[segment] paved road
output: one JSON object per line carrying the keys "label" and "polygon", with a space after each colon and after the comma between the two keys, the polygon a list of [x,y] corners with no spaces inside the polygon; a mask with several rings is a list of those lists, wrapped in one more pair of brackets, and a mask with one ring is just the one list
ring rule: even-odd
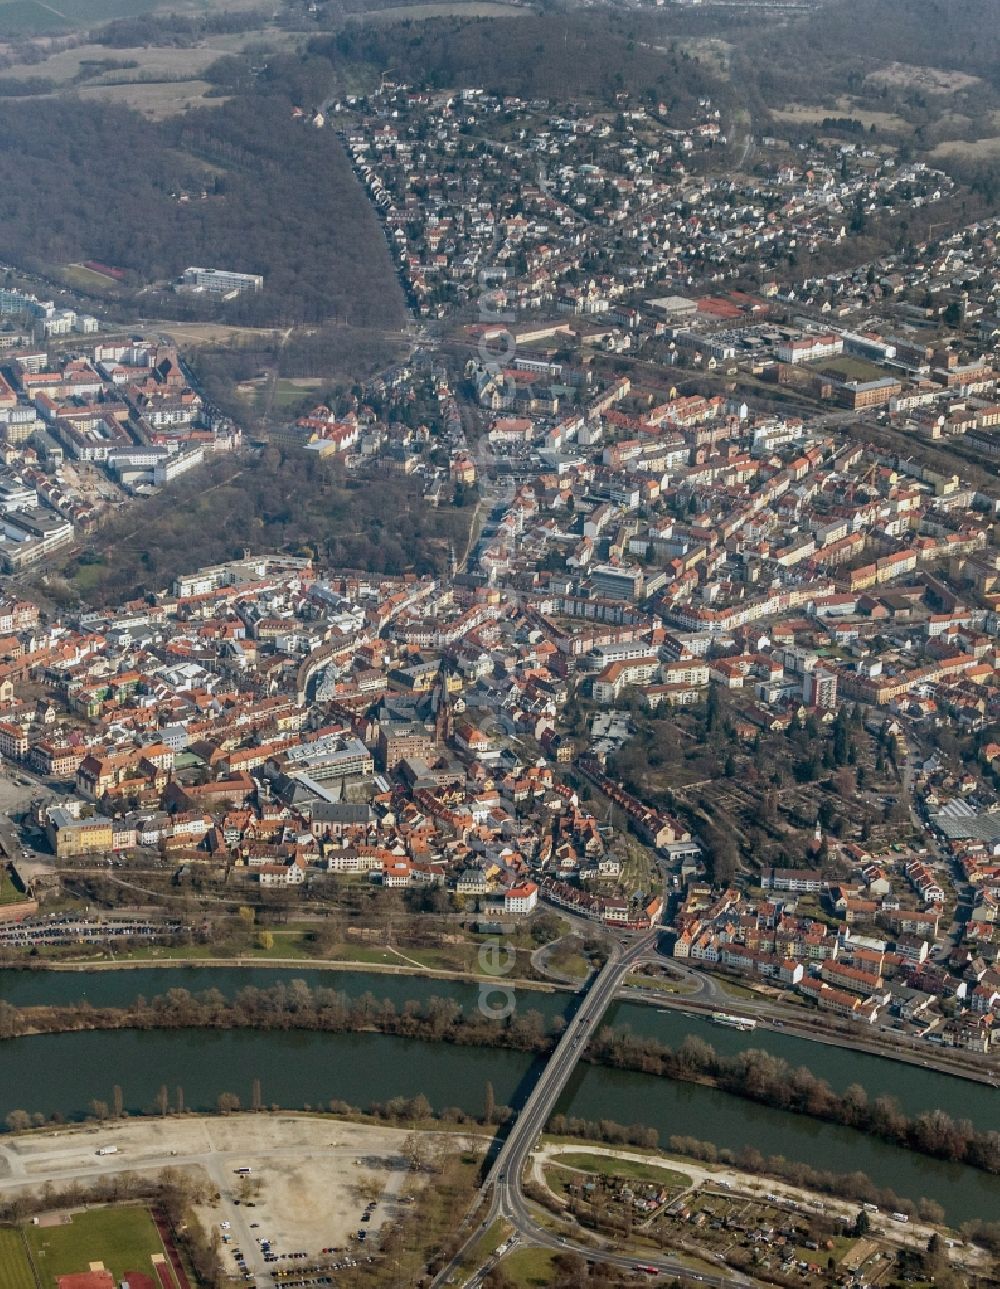
{"label": "paved road", "polygon": [[[538,1224],[523,1195],[523,1176],[526,1164],[565,1084],[624,978],[656,944],[657,929],[625,947],[616,941],[606,964],[586,989],[580,1007],[568,1025],[528,1099],[516,1119],[483,1184],[481,1193],[490,1199],[486,1213],[449,1264],[435,1277],[434,1287],[451,1282],[466,1251],[500,1216],[508,1220],[519,1235],[532,1244],[556,1250],[574,1251],[591,1260],[596,1256],[617,1266],[632,1267],[637,1261],[656,1266],[666,1274],[679,1274],[714,1286],[747,1285],[743,1278],[694,1273],[680,1260],[620,1254],[612,1250],[597,1250],[551,1233]],[[482,1272],[479,1268],[471,1278],[476,1282]]]}

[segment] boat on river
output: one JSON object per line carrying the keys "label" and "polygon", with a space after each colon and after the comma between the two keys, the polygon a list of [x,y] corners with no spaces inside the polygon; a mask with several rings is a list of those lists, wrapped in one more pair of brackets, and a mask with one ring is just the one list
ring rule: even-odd
{"label": "boat on river", "polygon": [[711,1016],[712,1023],[746,1032],[754,1031],[757,1024],[756,1020],[722,1012],[713,1012]]}

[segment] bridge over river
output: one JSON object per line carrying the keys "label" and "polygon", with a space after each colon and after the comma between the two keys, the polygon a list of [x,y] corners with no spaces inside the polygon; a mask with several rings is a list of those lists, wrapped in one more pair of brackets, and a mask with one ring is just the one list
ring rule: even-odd
{"label": "bridge over river", "polygon": [[[580,1058],[625,977],[656,943],[656,928],[626,946],[615,941],[606,965],[594,976],[581,996],[580,1004],[511,1126],[481,1186],[480,1195],[490,1201],[484,1216],[448,1265],[434,1278],[434,1289],[452,1282],[459,1264],[467,1249],[499,1218],[505,1218],[525,1241],[559,1250],[571,1250],[593,1260],[597,1250],[557,1236],[538,1225],[527,1204],[523,1190],[523,1176],[529,1156]],[[644,1252],[641,1259],[644,1265],[657,1266],[664,1274],[673,1274],[714,1286],[747,1286],[750,1282],[741,1277],[697,1273],[676,1259],[651,1258]],[[627,1267],[634,1265],[638,1258],[601,1249],[600,1260]]]}

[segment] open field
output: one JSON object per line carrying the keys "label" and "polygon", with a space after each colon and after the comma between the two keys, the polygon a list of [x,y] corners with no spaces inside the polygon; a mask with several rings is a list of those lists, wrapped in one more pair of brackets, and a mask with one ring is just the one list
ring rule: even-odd
{"label": "open field", "polygon": [[[235,1270],[230,1250],[240,1247],[247,1256],[252,1270],[265,1271],[255,1235],[270,1239],[276,1253],[303,1251],[316,1256],[325,1247],[348,1244],[369,1199],[377,1203],[366,1229],[373,1240],[384,1223],[399,1221],[430,1174],[414,1172],[406,1153],[407,1131],[339,1121],[319,1115],[242,1114],[229,1117],[195,1117],[122,1121],[29,1136],[5,1137],[0,1144],[0,1193],[74,1181],[86,1183],[123,1171],[156,1174],[169,1166],[208,1181],[210,1197],[196,1211],[207,1232],[218,1231],[222,1222],[228,1222],[227,1270]],[[144,1210],[116,1210],[139,1214],[125,1228],[106,1230],[116,1211],[93,1210],[93,1225],[31,1228],[29,1235],[47,1273],[86,1268],[89,1261],[103,1261],[120,1279],[124,1270],[148,1270],[148,1255],[161,1247]],[[481,1151],[486,1141],[466,1133],[420,1133],[423,1157]],[[17,1285],[4,1279],[0,1260],[1,1289],[35,1289],[34,1284]],[[113,1156],[96,1156],[98,1146],[116,1145]],[[248,1177],[236,1176],[236,1168],[252,1169]],[[145,1249],[146,1262],[135,1261]],[[65,1266],[71,1252],[74,1267]]]}
{"label": "open field", "polygon": [[[295,407],[317,391],[333,383],[321,377],[305,377],[301,378],[281,378],[276,381],[271,404],[272,408],[283,411]],[[266,387],[262,393],[266,392]]]}
{"label": "open field", "polygon": [[401,5],[366,13],[362,16],[366,23],[429,19],[449,17],[485,18],[530,16],[531,10],[520,6],[502,3],[497,0],[441,0],[411,5]]}
{"label": "open field", "polygon": [[40,0],[7,0],[0,7],[0,29],[4,36],[27,36],[68,30],[147,12],[156,7],[157,0],[57,0],[52,6]]}
{"label": "open field", "polygon": [[961,157],[968,159],[989,159],[1000,156],[1000,137],[993,136],[980,139],[974,141],[954,140],[946,141],[936,145],[930,154],[931,158]]}
{"label": "open field", "polygon": [[918,89],[929,94],[950,94],[980,84],[980,78],[963,72],[932,67],[915,66],[898,62],[893,62],[882,68],[868,74],[865,79],[868,83],[906,89]]}
{"label": "open field", "polygon": [[228,345],[232,342],[261,340],[270,341],[276,333],[272,329],[234,326],[220,323],[209,323],[175,322],[157,319],[150,327],[159,333],[168,334],[180,347]]}
{"label": "open field", "polygon": [[[160,9],[183,12],[201,12],[204,6],[197,0],[129,0],[55,0],[51,4],[44,0],[1,0],[0,5],[0,32],[4,37],[44,35],[90,27],[109,22],[117,18],[133,17]],[[258,0],[213,0],[213,7],[218,10],[241,10],[259,8]]]}
{"label": "open field", "polygon": [[688,1174],[635,1159],[617,1159],[612,1156],[592,1153],[567,1153],[558,1156],[560,1166],[583,1172],[620,1177],[649,1182],[658,1182],[673,1188],[685,1189],[691,1186],[692,1178]]}
{"label": "open field", "polygon": [[137,1206],[97,1208],[74,1214],[68,1223],[51,1226],[28,1226],[25,1230],[32,1259],[45,1289],[60,1276],[88,1270],[91,1263],[102,1263],[120,1282],[130,1270],[157,1278],[152,1255],[163,1255],[162,1243],[147,1208]]}
{"label": "open field", "polygon": [[819,106],[794,103],[780,109],[771,109],[771,114],[776,120],[800,125],[820,124],[825,118],[850,117],[859,121],[868,130],[873,124],[877,130],[910,132],[911,128],[907,121],[896,114],[870,110],[858,105],[849,97],[841,95],[832,106]]}
{"label": "open field", "polygon": [[[141,76],[181,79],[197,78],[214,62],[224,55],[238,53],[249,46],[257,46],[266,38],[269,47],[293,47],[301,38],[297,34],[267,28],[259,31],[208,35],[196,47],[184,48],[157,45],[117,48],[94,44],[81,44],[68,48],[56,47],[38,62],[13,63],[4,70],[2,79],[39,76],[63,86],[77,80],[86,80],[91,84],[131,80]],[[4,5],[0,0],[0,16],[13,0]],[[135,67],[123,67],[119,64],[135,64]]]}
{"label": "open field", "polygon": [[24,894],[18,890],[9,876],[6,871],[0,870],[0,905],[19,903],[26,898]]}
{"label": "open field", "polygon": [[[704,62],[722,77],[727,78],[730,72],[734,45],[729,41],[713,36],[685,37],[674,42],[678,47]],[[667,46],[655,46],[666,53]]]}
{"label": "open field", "polygon": [[37,1289],[35,1280],[20,1231],[8,1228],[0,1228],[0,1284],[6,1289]]}
{"label": "open field", "polygon": [[112,293],[120,286],[115,280],[105,275],[86,268],[81,264],[69,264],[57,269],[52,270],[53,276],[57,276],[71,287],[89,293]]}
{"label": "open field", "polygon": [[867,381],[879,379],[885,374],[878,368],[862,359],[856,358],[850,355],[843,354],[838,356],[824,359],[810,365],[810,369],[822,374],[830,373],[846,380]]}
{"label": "open field", "polygon": [[552,1285],[555,1273],[553,1262],[556,1254],[550,1250],[533,1247],[519,1248],[502,1262],[502,1269],[520,1289],[533,1289],[537,1286]]}
{"label": "open field", "polygon": [[[40,62],[15,64],[5,70],[4,77],[16,78],[31,75],[47,78],[61,85],[84,78],[91,83],[133,79],[140,75],[187,79],[196,76],[219,57],[221,51],[204,47],[185,49],[154,46],[150,47],[118,49],[94,44],[86,44],[67,49],[58,49]],[[101,67],[108,64],[135,63],[135,67]]]}
{"label": "open field", "polygon": [[127,106],[155,121],[184,112],[194,106],[219,106],[228,100],[226,95],[207,96],[212,87],[209,82],[197,79],[190,80],[143,83],[84,85],[78,89],[79,98],[85,101],[97,99]]}

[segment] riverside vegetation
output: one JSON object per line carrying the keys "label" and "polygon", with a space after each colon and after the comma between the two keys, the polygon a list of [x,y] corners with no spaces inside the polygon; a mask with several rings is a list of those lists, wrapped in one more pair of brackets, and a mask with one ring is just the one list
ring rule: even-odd
{"label": "riverside vegetation", "polygon": [[[455,1000],[438,997],[396,1005],[368,994],[352,1000],[336,989],[311,988],[300,980],[265,988],[246,987],[229,999],[215,989],[196,994],[177,988],[150,1000],[140,997],[127,1007],[96,1008],[87,1004],[19,1009],[0,1002],[0,1039],[77,1030],[232,1028],[337,1032],[371,1032],[461,1046],[500,1047],[539,1055],[551,1051],[566,1024],[560,1017],[548,1024],[539,1012],[527,1009],[499,1024],[477,1013],[466,1013]],[[589,1062],[675,1080],[702,1083],[752,1101],[854,1129],[917,1152],[991,1173],[1000,1173],[1000,1131],[978,1129],[968,1120],[957,1121],[939,1109],[908,1117],[891,1096],[870,1100],[862,1087],[853,1084],[840,1094],[805,1067],[794,1068],[787,1062],[755,1048],[723,1057],[705,1041],[689,1035],[676,1049],[628,1030],[603,1027],[582,1058]]]}

